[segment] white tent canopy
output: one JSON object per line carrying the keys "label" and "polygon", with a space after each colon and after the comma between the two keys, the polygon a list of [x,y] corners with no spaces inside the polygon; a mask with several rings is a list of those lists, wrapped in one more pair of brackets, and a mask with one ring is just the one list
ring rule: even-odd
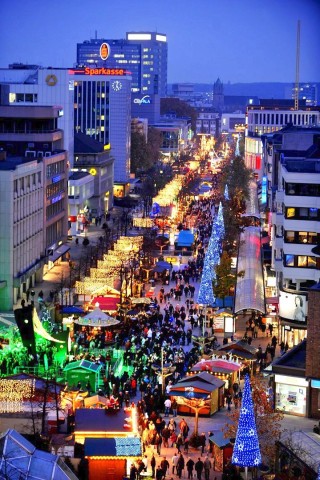
{"label": "white tent canopy", "polygon": [[77,318],[74,322],[77,324],[86,326],[90,326],[105,327],[116,325],[120,323],[118,320],[110,316],[105,313],[98,307],[97,307],[91,312],[89,312],[86,316]]}

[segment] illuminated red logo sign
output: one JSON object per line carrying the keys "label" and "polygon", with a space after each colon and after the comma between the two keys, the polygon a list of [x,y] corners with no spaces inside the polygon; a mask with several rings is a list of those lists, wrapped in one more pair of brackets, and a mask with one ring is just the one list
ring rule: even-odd
{"label": "illuminated red logo sign", "polygon": [[109,57],[110,51],[110,46],[106,43],[102,43],[100,47],[100,58],[105,61]]}

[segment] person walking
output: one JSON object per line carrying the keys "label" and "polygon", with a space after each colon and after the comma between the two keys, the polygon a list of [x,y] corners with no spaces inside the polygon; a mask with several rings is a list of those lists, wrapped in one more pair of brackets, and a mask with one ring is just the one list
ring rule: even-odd
{"label": "person walking", "polygon": [[172,404],[171,400],[169,399],[171,398],[167,398],[164,402],[165,411],[164,414],[165,417],[169,417],[170,415],[170,411]]}
{"label": "person walking", "polygon": [[182,473],[183,469],[184,471],[185,463],[184,458],[182,454],[183,453],[180,453],[177,464],[177,474],[180,479],[181,479]]}
{"label": "person walking", "polygon": [[152,478],[155,478],[155,474],[156,460],[154,454],[152,454],[152,457],[150,461],[150,465],[152,470]]}
{"label": "person walking", "polygon": [[166,474],[169,468],[169,463],[165,456],[160,464],[160,466],[163,472],[163,478],[167,477],[166,476]]}
{"label": "person walking", "polygon": [[210,471],[212,467],[212,465],[207,455],[203,463],[204,468],[205,480],[209,480],[210,475]]}
{"label": "person walking", "polygon": [[177,465],[179,458],[178,452],[176,452],[172,457],[172,474],[175,474],[176,468],[177,470]]}
{"label": "person walking", "polygon": [[163,480],[163,472],[160,465],[159,464],[156,470],[156,474],[155,476],[156,480]]}
{"label": "person walking", "polygon": [[197,479],[200,480],[201,480],[201,477],[204,465],[201,459],[199,457],[198,460],[195,464],[195,468],[197,475]]}
{"label": "person walking", "polygon": [[136,480],[137,474],[137,469],[134,463],[132,463],[130,469],[130,474],[129,476],[130,480]]}
{"label": "person walking", "polygon": [[205,433],[203,433],[200,435],[200,439],[201,453],[201,457],[204,453],[204,451],[206,444],[206,437]]}
{"label": "person walking", "polygon": [[177,415],[178,404],[175,398],[174,398],[172,402],[171,401],[171,406],[173,414],[173,417],[176,417]]}
{"label": "person walking", "polygon": [[189,457],[187,462],[186,463],[187,470],[188,474],[188,480],[192,480],[193,476],[193,471],[195,462]]}

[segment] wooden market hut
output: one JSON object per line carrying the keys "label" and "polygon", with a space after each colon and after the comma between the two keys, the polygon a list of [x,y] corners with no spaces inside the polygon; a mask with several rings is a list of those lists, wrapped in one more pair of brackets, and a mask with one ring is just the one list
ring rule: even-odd
{"label": "wooden market hut", "polygon": [[138,433],[137,416],[136,408],[121,409],[117,411],[113,411],[106,409],[97,408],[95,409],[77,409],[75,413],[75,441],[84,445],[84,454],[88,461],[89,469],[89,480],[121,480],[129,474],[130,464],[142,456],[141,440]]}
{"label": "wooden market hut", "polygon": [[[170,390],[170,397],[198,398],[209,399],[209,406],[201,410],[199,414],[201,416],[210,416],[222,408],[224,404],[224,392],[225,382],[206,372],[202,372],[197,374],[191,374],[178,381]],[[179,404],[178,409],[178,414],[192,414],[194,413],[192,409],[185,405]]]}
{"label": "wooden market hut", "polygon": [[225,388],[230,388],[235,382],[239,382],[240,378],[240,373],[242,365],[238,360],[237,362],[230,359],[226,359],[224,354],[222,359],[214,355],[209,359],[202,359],[198,362],[191,368],[191,372],[199,373],[204,371],[216,377],[225,382]]}
{"label": "wooden market hut", "polygon": [[210,450],[214,459],[214,470],[220,472],[225,472],[226,468],[230,463],[232,455],[233,449],[233,444],[231,443],[229,438],[225,438],[221,431],[215,431],[210,435],[209,440]]}
{"label": "wooden market hut", "polygon": [[131,462],[142,456],[140,437],[129,437],[121,438],[85,438],[84,451],[85,457],[88,461],[89,471],[89,480],[122,480],[127,475]]}
{"label": "wooden market hut", "polygon": [[92,391],[97,391],[100,381],[100,374],[102,365],[86,360],[81,360],[68,363],[64,368],[64,372],[65,378],[68,383],[70,387],[77,386],[80,382],[82,390],[85,390],[88,383],[90,384]]}
{"label": "wooden market hut", "polygon": [[215,353],[222,354],[227,354],[231,356],[231,357],[235,357],[241,359],[244,367],[246,367],[254,374],[256,373],[257,355],[258,349],[254,346],[249,344],[243,340],[238,341],[226,344],[220,347]]}

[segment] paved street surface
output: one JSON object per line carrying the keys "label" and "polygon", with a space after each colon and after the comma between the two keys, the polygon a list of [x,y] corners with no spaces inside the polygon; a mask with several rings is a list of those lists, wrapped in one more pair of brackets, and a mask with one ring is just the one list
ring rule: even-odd
{"label": "paved street surface", "polygon": [[[36,292],[35,298],[37,298],[37,293],[42,290],[46,299],[49,294],[50,290],[55,290],[57,284],[61,278],[62,272],[66,278],[69,276],[69,263],[65,261],[59,264],[46,274],[42,283],[36,286],[35,290]],[[225,407],[209,418],[199,417],[199,433],[205,432],[207,437],[209,432],[220,431],[225,423],[227,418],[226,416],[227,408]],[[299,431],[312,432],[315,420],[286,415],[283,421],[283,428],[288,431]],[[145,450],[148,457],[148,473],[151,473],[150,460],[154,451],[158,466],[163,457],[166,457],[170,465],[170,470],[167,474],[166,478],[175,480],[178,476],[172,474],[171,459],[177,448],[161,448],[161,456],[157,455],[152,445]],[[69,241],[70,249],[70,260],[75,260],[81,257],[85,248],[82,244],[83,235],[79,237],[79,242],[77,245],[74,239]],[[86,235],[89,239],[91,245],[99,242],[99,238],[103,233],[102,229],[91,224]],[[245,323],[248,317],[240,316],[237,321],[236,326],[235,340],[242,339],[245,332]],[[258,347],[260,344],[264,352],[271,339],[260,331],[258,338],[252,340],[252,345]],[[189,449],[189,455],[184,453],[182,446],[182,451],[186,461],[189,456],[196,462],[200,454],[200,450]],[[190,428],[190,435],[194,429],[194,416],[184,416]],[[211,471],[210,480],[220,479],[222,475],[218,472]],[[155,286],[155,295],[158,296],[162,283],[158,282]],[[320,448],[320,436],[313,433],[314,441],[318,443]],[[218,342],[222,345],[223,341],[222,334],[217,334]],[[169,286],[165,286],[165,292],[176,284],[170,281]],[[195,302],[197,299],[199,284],[194,283],[196,288],[195,297]],[[174,306],[178,303],[183,303],[183,301],[178,302],[173,299],[169,299]],[[182,261],[181,270],[188,259],[186,256]],[[175,419],[178,426],[182,417],[178,416]],[[129,234],[141,234],[136,230],[131,230]],[[195,329],[193,333],[200,336],[202,332]],[[277,345],[276,353],[276,357],[281,354]],[[187,478],[186,468],[183,473],[182,478]],[[186,329],[189,328],[189,322],[186,322]],[[150,284],[146,284],[146,289],[150,288]],[[138,401],[139,395],[133,400]],[[175,265],[174,270],[179,269]],[[204,460],[205,456],[204,454],[201,459]],[[168,256],[170,253],[163,252]],[[183,347],[186,349],[192,346],[188,347]]]}

